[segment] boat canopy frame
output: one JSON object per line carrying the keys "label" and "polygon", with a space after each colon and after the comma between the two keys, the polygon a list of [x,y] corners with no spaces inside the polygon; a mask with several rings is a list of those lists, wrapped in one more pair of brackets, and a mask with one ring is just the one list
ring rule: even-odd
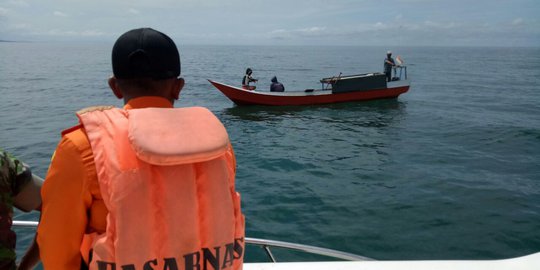
{"label": "boat canopy frame", "polygon": [[[356,80],[364,78],[377,77],[385,76],[385,74],[380,72],[368,73],[359,74],[342,76],[341,72],[336,76],[324,78],[320,79],[321,86],[321,90],[334,90],[335,85],[337,85],[339,81]],[[391,81],[400,81],[408,79],[407,74],[407,67],[404,65],[400,65],[392,67],[392,72],[393,76]]]}

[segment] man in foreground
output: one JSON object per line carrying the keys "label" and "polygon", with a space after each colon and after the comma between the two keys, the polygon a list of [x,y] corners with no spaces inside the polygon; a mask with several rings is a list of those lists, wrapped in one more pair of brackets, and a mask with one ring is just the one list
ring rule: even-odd
{"label": "man in foreground", "polygon": [[180,58],[175,43],[165,34],[149,28],[130,30],[118,38],[112,50],[113,77],[109,78],[109,86],[116,97],[125,101],[124,109],[101,106],[78,111],[80,125],[64,131],[44,184],[42,192],[43,200],[42,215],[37,237],[42,261],[45,269],[152,269],[241,269],[244,249],[244,219],[240,209],[240,196],[235,190],[235,157],[225,128],[211,112],[204,108],[172,108],[185,82],[180,76]]}

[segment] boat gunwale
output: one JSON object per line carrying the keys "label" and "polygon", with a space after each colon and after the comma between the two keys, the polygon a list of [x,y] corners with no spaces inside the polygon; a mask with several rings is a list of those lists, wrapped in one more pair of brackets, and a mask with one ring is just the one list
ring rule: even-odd
{"label": "boat gunwale", "polygon": [[[304,252],[304,253],[320,255],[342,260],[351,261],[370,261],[375,260],[370,258],[354,254],[336,250],[307,245],[288,242],[281,241],[256,238],[245,237],[245,243],[262,247],[266,252],[268,257],[271,262],[278,262],[275,258],[269,248],[281,248]],[[39,221],[24,221],[14,220],[12,224],[16,227],[31,228],[36,229],[39,224]]]}
{"label": "boat gunwale", "polygon": [[251,105],[274,106],[297,106],[325,104],[382,99],[396,98],[409,90],[410,84],[408,81],[401,81],[391,82],[387,84],[386,88],[371,89],[356,91],[351,91],[340,93],[333,93],[332,90],[327,90],[299,91],[277,92],[267,92],[253,91],[244,89],[208,79],[209,82],[223,94],[237,105]]}

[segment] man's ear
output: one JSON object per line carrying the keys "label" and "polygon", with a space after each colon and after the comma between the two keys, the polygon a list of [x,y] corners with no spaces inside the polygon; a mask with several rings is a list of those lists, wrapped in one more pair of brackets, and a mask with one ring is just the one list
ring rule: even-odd
{"label": "man's ear", "polygon": [[121,91],[119,86],[118,85],[117,79],[113,76],[112,76],[108,79],[108,83],[110,88],[114,94],[118,99],[122,99],[123,98],[123,94]]}
{"label": "man's ear", "polygon": [[176,100],[180,99],[179,98],[180,93],[184,86],[185,82],[183,78],[177,78],[174,83],[174,88],[172,94],[173,92],[173,98]]}

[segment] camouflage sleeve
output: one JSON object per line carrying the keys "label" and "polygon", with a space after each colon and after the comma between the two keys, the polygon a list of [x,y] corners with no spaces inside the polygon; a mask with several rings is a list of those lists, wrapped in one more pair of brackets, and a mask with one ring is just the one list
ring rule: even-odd
{"label": "camouflage sleeve", "polygon": [[7,152],[0,148],[0,188],[3,192],[10,191],[12,196],[16,196],[28,182],[32,180],[32,175],[30,169],[21,161]]}

